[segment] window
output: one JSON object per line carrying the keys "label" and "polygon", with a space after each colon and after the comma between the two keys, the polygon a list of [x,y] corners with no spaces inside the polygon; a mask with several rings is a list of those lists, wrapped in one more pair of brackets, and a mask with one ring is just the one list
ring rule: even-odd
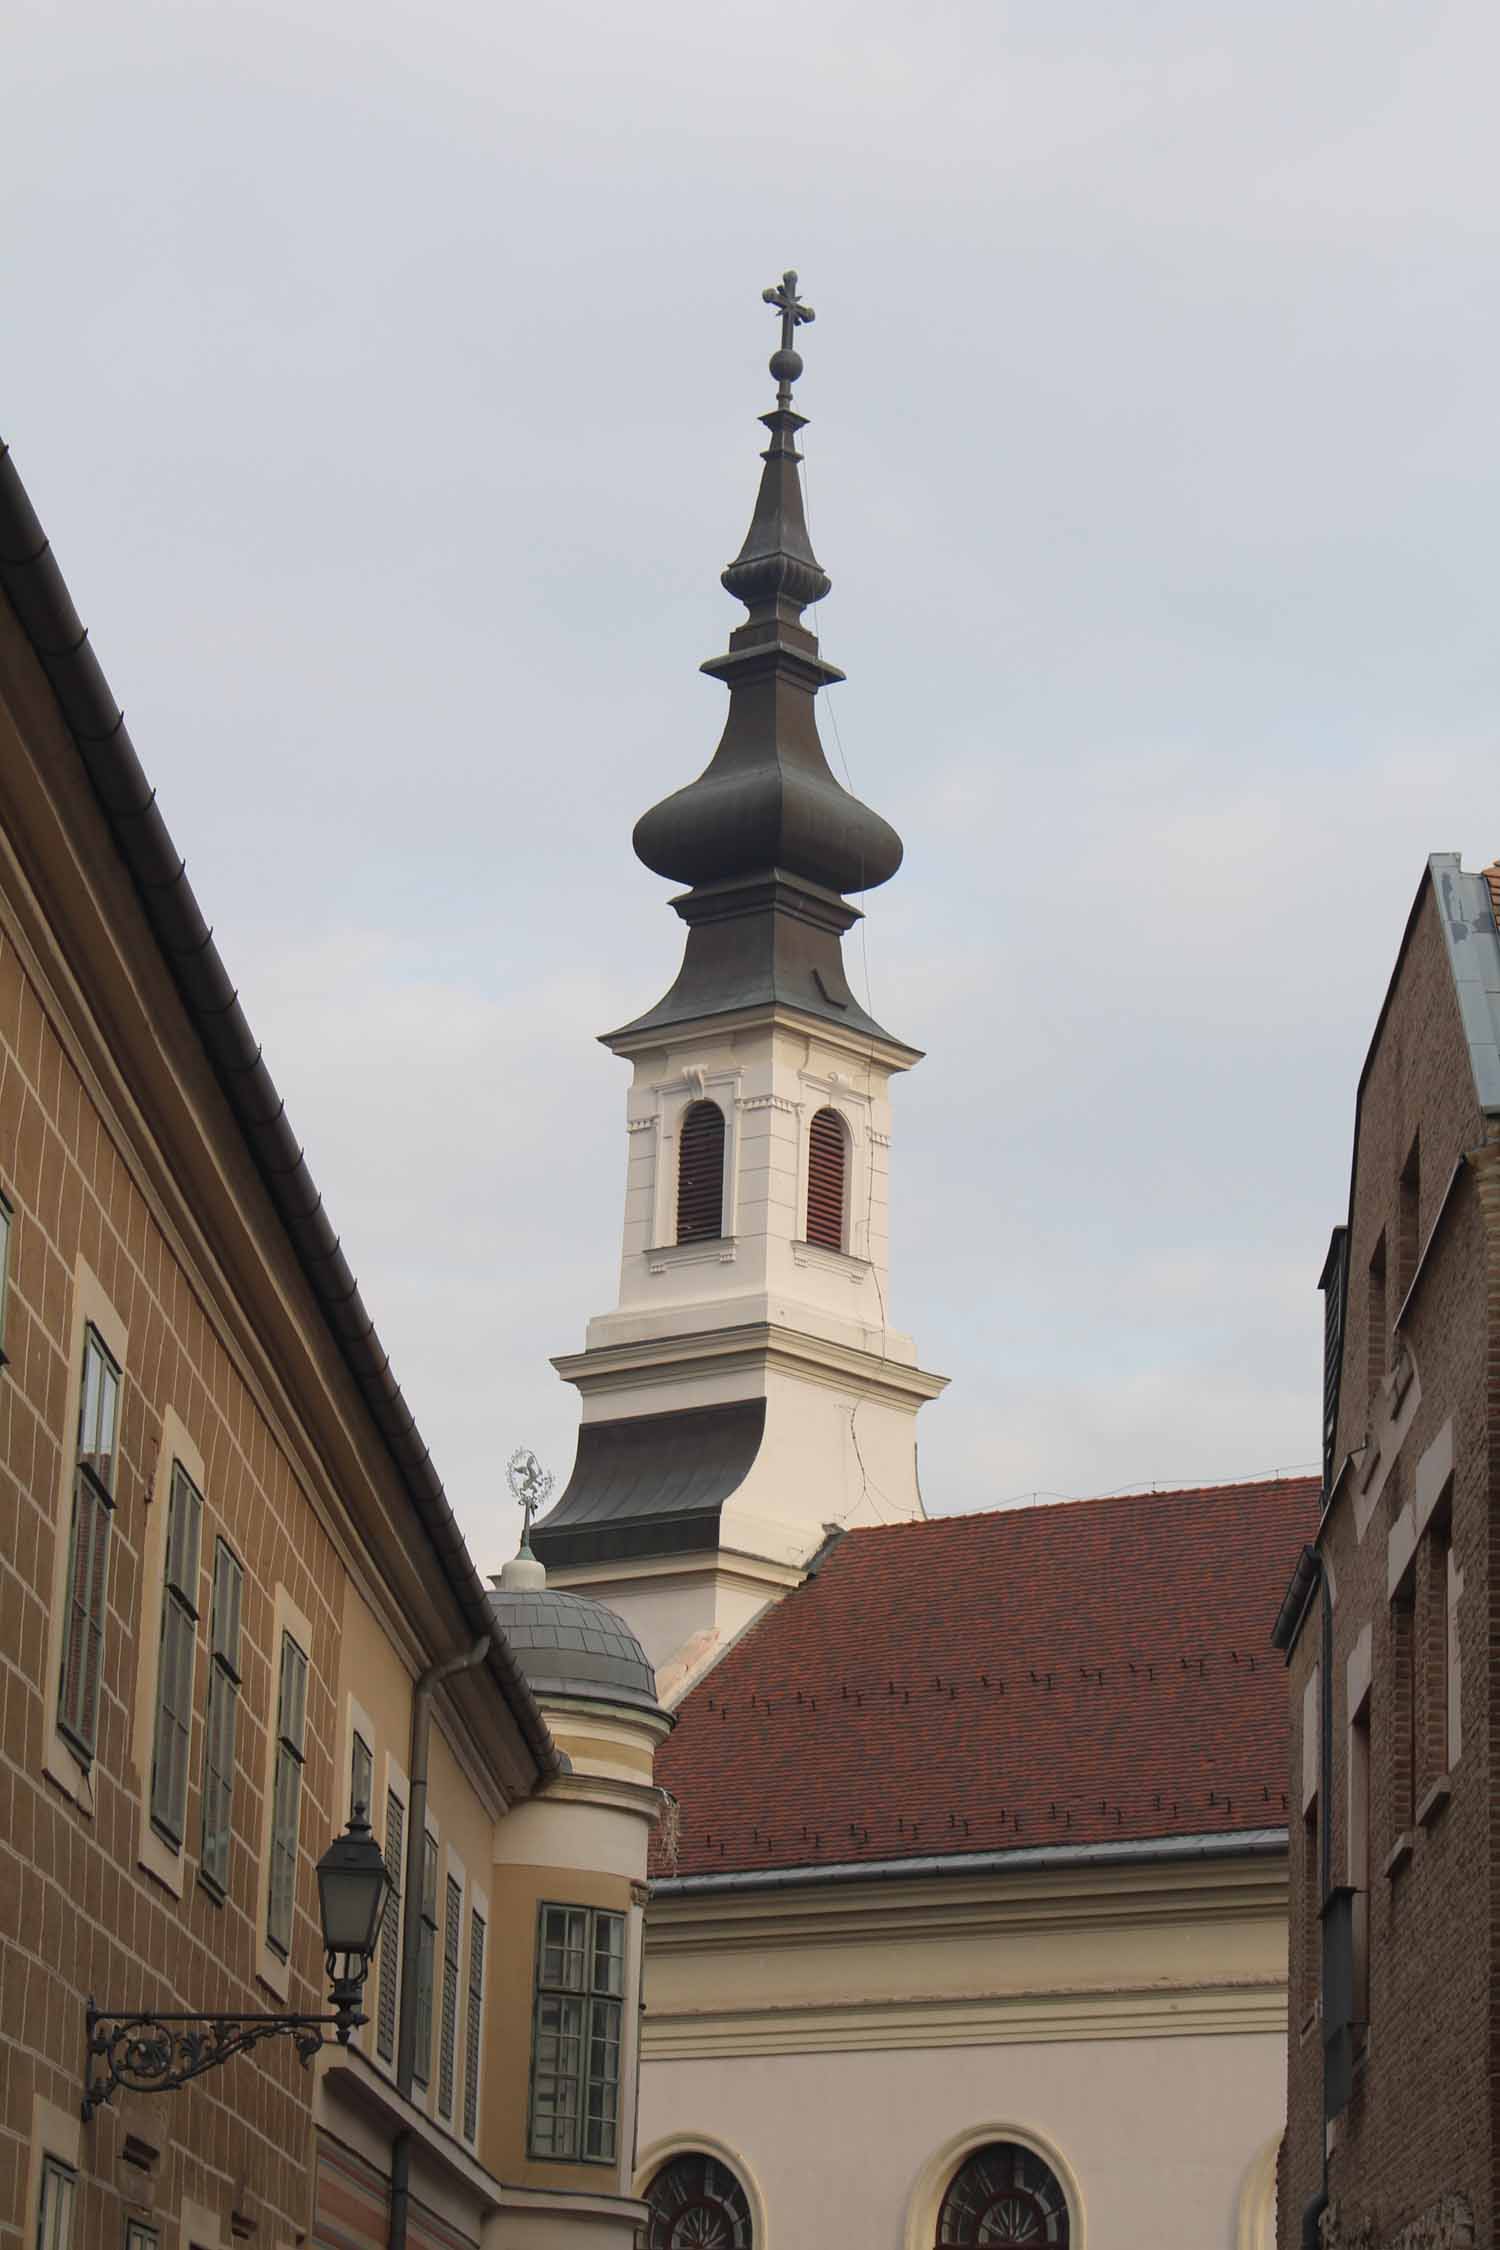
{"label": "window", "polygon": [[356,1728],[353,1733],[351,1751],[350,1818],[358,1816],[371,1822],[373,1814],[373,1757],[370,1747]]}
{"label": "window", "polygon": [[107,1594],[108,1562],[118,1430],[120,1371],[91,1326],[85,1336],[67,1587],[67,1605],[61,1666],[58,1727],[87,1766],[95,1752]]}
{"label": "window", "polygon": [[304,1746],[308,1658],[289,1632],[284,1631],[282,1639],[273,1794],[269,1890],[266,1931],[267,1943],[283,1960],[290,1955],[294,1917]]}
{"label": "window", "polygon": [[714,2250],[753,2250],[753,2228],[746,2194],[735,2174],[716,2157],[691,2152],[671,2159],[654,2177],[645,2192],[648,2211],[647,2250],[689,2250],[689,2246],[708,2245]]}
{"label": "window", "polygon": [[938,2250],[957,2245],[1050,2245],[1065,2250],[1070,2240],[1069,2217],[1065,2194],[1053,2171],[1035,2152],[1012,2142],[994,2142],[970,2155],[953,2179],[941,2204],[936,2233]]}
{"label": "window", "polygon": [[387,1798],[384,1857],[391,1888],[380,1934],[378,1960],[377,2053],[389,2063],[395,2055],[402,1946],[402,1895],[404,1866],[405,1806],[394,1790],[388,1789]]}
{"label": "window", "polygon": [[159,2250],[159,2235],[154,2227],[138,2219],[127,2219],[125,2233],[124,2250]]}
{"label": "window", "polygon": [[1431,1520],[1419,1559],[1423,1615],[1422,1718],[1422,1772],[1424,1787],[1446,1775],[1450,1764],[1450,1705],[1451,1683],[1450,1612],[1451,1502],[1443,1501]]}
{"label": "window", "polygon": [[686,1109],[680,1126],[677,1211],[677,1242],[718,1238],[722,1232],[725,1125],[723,1112],[711,1101],[695,1101]]}
{"label": "window", "polygon": [[4,1349],[11,1233],[13,1225],[13,1208],[6,1198],[0,1194],[0,1368],[7,1364],[7,1355]]}
{"label": "window", "polygon": [[1368,1397],[1372,1403],[1378,1393],[1386,1371],[1387,1356],[1386,1303],[1386,1242],[1383,1232],[1371,1261],[1368,1280]]}
{"label": "window", "polygon": [[185,1822],[197,1628],[202,1498],[180,1464],[174,1464],[170,1493],[164,1594],[161,1625],[150,1815],[152,1824],[175,1847],[181,1847]]}
{"label": "window", "polygon": [[1371,1796],[1371,1748],[1370,1701],[1367,1695],[1349,1721],[1348,1796],[1348,1887],[1352,1894],[1351,1913],[1352,1978],[1351,2021],[1361,2027],[1368,2023],[1370,2008],[1369,1981],[1369,1895]]}
{"label": "window", "polygon": [[44,2158],[38,2207],[37,2250],[72,2250],[74,2205],[76,2196],[76,2175],[71,2169],[50,2156]]}
{"label": "window", "polygon": [[438,1852],[436,1840],[430,1833],[424,1834],[423,1867],[414,1999],[416,2013],[413,2078],[416,2085],[426,2088],[430,2079],[433,2018],[435,1945],[437,1928],[437,1896]]}
{"label": "window", "polygon": [[1324,1297],[1323,1427],[1322,1432],[1323,1486],[1325,1497],[1332,1487],[1342,1364],[1347,1281],[1348,1228],[1341,1227],[1334,1229],[1319,1285]]}
{"label": "window", "polygon": [[1421,1182],[1420,1137],[1415,1135],[1399,1180],[1398,1245],[1398,1297],[1403,1301],[1415,1277],[1420,1245],[1420,1188]]}
{"label": "window", "polygon": [[1389,1748],[1394,1831],[1397,1836],[1411,1829],[1415,1805],[1416,1769],[1416,1705],[1414,1583],[1410,1572],[1391,1600],[1392,1661],[1391,1666],[1391,1716]]}
{"label": "window", "polygon": [[483,2019],[482,2010],[486,1922],[478,1912],[471,1912],[470,1923],[465,2041],[464,2136],[472,2142],[476,2136]]}
{"label": "window", "polygon": [[544,1903],[540,1910],[534,2020],[530,2152],[533,2156],[613,2161],[617,2149],[624,1958],[624,1918],[620,1914]]}
{"label": "window", "polygon": [[459,1988],[460,1946],[463,1898],[462,1887],[450,1873],[446,1881],[446,1898],[443,1937],[444,1960],[440,2030],[438,2107],[440,2115],[449,2119],[453,2116]]}
{"label": "window", "polygon": [[810,1126],[806,1241],[841,1252],[845,1245],[845,1204],[847,1143],[844,1122],[836,1110],[824,1108],[815,1115]]}
{"label": "window", "polygon": [[221,1896],[227,1892],[232,1829],[237,1710],[241,1680],[240,1637],[243,1571],[229,1545],[220,1537],[215,1544],[211,1626],[211,1655],[205,1730],[200,1875]]}

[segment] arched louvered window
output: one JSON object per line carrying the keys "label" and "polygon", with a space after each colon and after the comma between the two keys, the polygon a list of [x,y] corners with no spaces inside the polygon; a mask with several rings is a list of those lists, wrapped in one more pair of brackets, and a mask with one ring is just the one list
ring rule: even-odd
{"label": "arched louvered window", "polygon": [[722,1232],[725,1122],[721,1109],[709,1100],[694,1101],[683,1115],[679,1138],[677,1237],[679,1243],[719,1237]]}
{"label": "arched louvered window", "polygon": [[847,1161],[847,1142],[844,1123],[836,1111],[827,1107],[815,1114],[810,1127],[806,1240],[841,1252],[845,1246],[845,1212]]}
{"label": "arched louvered window", "polygon": [[1067,2201],[1060,2183],[1048,2165],[1034,2152],[1011,2142],[993,2142],[973,2153],[954,2177],[943,2200],[936,2231],[936,2250],[968,2245],[1021,2245],[1068,2250],[1070,2235]]}

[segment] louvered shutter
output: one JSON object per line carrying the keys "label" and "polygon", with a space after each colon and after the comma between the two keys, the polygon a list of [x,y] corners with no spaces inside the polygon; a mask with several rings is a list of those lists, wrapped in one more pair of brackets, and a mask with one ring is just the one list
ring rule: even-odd
{"label": "louvered shutter", "polygon": [[477,2112],[482,2033],[482,2002],[486,1923],[481,1915],[471,1912],[468,1969],[467,2012],[465,2034],[465,2074],[463,2130],[466,2138],[473,2142],[477,2129]]}
{"label": "louvered shutter", "polygon": [[401,1954],[402,1892],[405,1809],[395,1791],[388,1791],[386,1815],[385,1862],[392,1888],[381,1928],[378,1965],[377,2052],[387,2062],[394,2058]]}
{"label": "louvered shutter", "polygon": [[840,1252],[844,1247],[846,1144],[844,1125],[837,1112],[826,1108],[815,1114],[810,1127],[806,1240]]}
{"label": "louvered shutter", "polygon": [[462,1907],[462,1888],[451,1875],[447,1878],[443,1948],[443,1983],[440,2020],[439,2111],[444,2118],[452,2118],[454,2098]]}
{"label": "louvered shutter", "polygon": [[714,1102],[702,1101],[691,1103],[683,1116],[679,1137],[677,1236],[679,1242],[718,1238],[722,1232],[725,1121],[722,1112]]}

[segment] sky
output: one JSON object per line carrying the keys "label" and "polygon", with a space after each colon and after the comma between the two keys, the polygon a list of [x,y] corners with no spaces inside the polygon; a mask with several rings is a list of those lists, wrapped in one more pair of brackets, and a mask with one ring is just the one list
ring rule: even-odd
{"label": "sky", "polygon": [[1315,1466],[1320,1408],[1320,1263],[1346,1200],[1355,1081],[1427,853],[1500,854],[1497,430],[1500,13],[1436,0],[786,0],[303,5],[14,1],[6,19],[1,421],[479,1564],[494,1569],[516,1540],[504,1462],[524,1443],[566,1480],[578,1403],[549,1366],[616,1297],[628,1072],[594,1037],[654,1003],[674,976],[682,929],[628,843],[634,818],[708,761],[724,691],[697,673],[742,613],[716,582],[750,520],[775,324],[759,295],[790,264],[816,310],[800,391],[812,536],[833,584],[816,624],[847,682],[821,699],[830,761],[904,835],[908,859],[849,946],[855,988],[926,1059],[895,1087],[892,1317],[952,1386],[921,1415],[922,1485],[933,1512]]}

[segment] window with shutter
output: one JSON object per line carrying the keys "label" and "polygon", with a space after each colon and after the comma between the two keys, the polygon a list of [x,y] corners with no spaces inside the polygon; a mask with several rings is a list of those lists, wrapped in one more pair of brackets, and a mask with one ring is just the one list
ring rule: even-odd
{"label": "window with shutter", "polygon": [[389,2063],[395,2056],[402,1943],[402,1889],[404,1865],[405,1806],[394,1790],[387,1791],[384,1863],[392,1886],[380,1933],[378,1961],[377,2053]]}
{"label": "window with shutter", "polygon": [[58,1726],[86,1766],[95,1752],[108,1582],[108,1565],[118,1428],[120,1372],[91,1326],[85,1338],[68,1575],[68,1596],[61,1663]]}
{"label": "window with shutter", "polygon": [[827,1107],[815,1115],[810,1126],[806,1241],[841,1252],[845,1246],[845,1217],[847,1141],[843,1121],[836,1111]]}
{"label": "window with shutter", "polygon": [[425,2089],[430,2079],[433,2020],[435,1950],[437,1926],[437,1876],[438,1856],[436,1839],[428,1832],[423,1839],[423,1872],[414,1998],[416,2012],[413,2075],[414,2083]]}
{"label": "window with shutter", "polygon": [[238,1703],[241,1682],[240,1625],[243,1584],[243,1569],[223,1538],[216,1539],[212,1601],[210,1674],[205,1727],[200,1877],[220,1897],[228,1890]]}
{"label": "window with shutter", "polygon": [[273,1796],[271,1855],[266,1932],[268,1945],[285,1960],[290,1954],[293,1931],[304,1749],[308,1658],[289,1632],[283,1632],[282,1641]]}
{"label": "window with shutter", "polygon": [[170,1494],[165,1575],[159,1654],[151,1802],[151,1824],[175,1847],[181,1847],[185,1824],[197,1630],[202,1498],[180,1464],[174,1464]]}
{"label": "window with shutter", "polygon": [[450,1874],[446,1881],[446,1897],[443,1936],[443,1986],[441,2007],[438,2105],[440,2116],[452,2118],[454,2102],[461,1932],[463,1893],[460,1885]]}
{"label": "window with shutter", "polygon": [[350,1819],[358,1817],[371,1822],[373,1814],[373,1757],[370,1747],[356,1728],[353,1732],[351,1750]]}
{"label": "window with shutter", "polygon": [[483,2020],[483,1984],[486,1930],[484,1917],[471,1911],[470,1923],[465,2036],[464,2136],[472,2142],[476,2137]]}
{"label": "window with shutter", "polygon": [[677,1242],[718,1238],[722,1232],[725,1123],[722,1111],[711,1101],[696,1101],[684,1113],[679,1133]]}

